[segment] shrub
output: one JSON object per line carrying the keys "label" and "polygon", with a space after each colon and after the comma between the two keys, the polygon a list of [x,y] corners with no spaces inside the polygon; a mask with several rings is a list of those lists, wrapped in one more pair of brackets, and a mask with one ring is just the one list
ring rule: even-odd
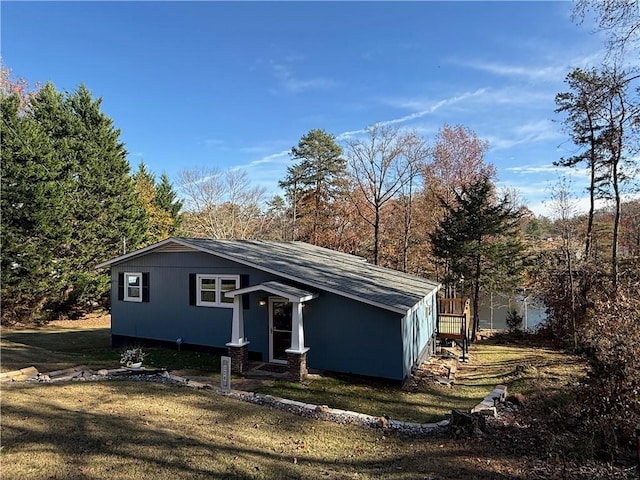
{"label": "shrub", "polygon": [[521,330],[523,321],[523,317],[515,309],[511,309],[507,314],[506,319],[506,323],[508,327],[510,332]]}

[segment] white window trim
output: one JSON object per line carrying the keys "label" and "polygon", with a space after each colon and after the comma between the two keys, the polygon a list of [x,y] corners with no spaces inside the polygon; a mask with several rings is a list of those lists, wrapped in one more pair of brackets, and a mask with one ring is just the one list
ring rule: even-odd
{"label": "white window trim", "polygon": [[[142,272],[124,272],[124,295],[123,300],[129,302],[142,302],[142,298],[143,294],[142,292],[143,286],[143,277]],[[138,277],[139,281],[139,296],[135,297],[129,296],[129,283],[128,281],[129,277]]]}
{"label": "white window trim", "polygon": [[[226,308],[233,308],[233,302],[229,303],[223,302],[221,301],[223,293],[221,290],[221,280],[234,280],[236,285],[235,289],[239,289],[240,279],[240,275],[200,274],[196,274],[196,306]],[[216,282],[216,302],[207,302],[201,300],[202,284],[202,279],[214,279]]]}

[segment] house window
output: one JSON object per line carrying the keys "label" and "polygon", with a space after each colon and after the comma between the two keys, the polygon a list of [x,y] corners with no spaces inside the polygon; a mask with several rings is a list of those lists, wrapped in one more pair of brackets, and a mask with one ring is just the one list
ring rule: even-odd
{"label": "house window", "polygon": [[196,277],[196,306],[219,307],[232,307],[233,303],[233,299],[224,297],[225,292],[235,290],[239,288],[240,278],[236,275],[218,275],[198,274]]}
{"label": "house window", "polygon": [[135,302],[142,302],[142,273],[128,273],[124,272],[124,301]]}

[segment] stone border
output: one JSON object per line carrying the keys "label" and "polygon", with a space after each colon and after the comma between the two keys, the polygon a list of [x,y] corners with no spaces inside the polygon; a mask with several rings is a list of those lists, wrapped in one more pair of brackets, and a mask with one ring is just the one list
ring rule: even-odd
{"label": "stone border", "polygon": [[[316,405],[273,396],[238,390],[223,391],[220,387],[172,374],[166,370],[150,369],[145,368],[136,370],[130,368],[102,369],[95,373],[82,366],[42,374],[32,367],[2,374],[2,382],[15,381],[53,382],[74,380],[79,381],[91,381],[131,377],[139,380],[169,382],[194,388],[212,390],[214,393],[258,405],[268,406],[273,408],[290,412],[300,416],[343,424],[353,424],[389,430],[416,437],[439,435],[446,432],[450,425],[450,420],[446,419],[436,423],[422,423],[406,422],[329,407],[325,405]],[[505,401],[507,388],[505,385],[498,385],[482,402],[471,409],[470,413],[497,417],[496,403]]]}
{"label": "stone border", "polygon": [[485,397],[483,401],[471,409],[470,413],[478,413],[487,416],[497,417],[496,403],[504,403],[507,393],[507,385],[497,385],[491,393]]}
{"label": "stone border", "polygon": [[39,373],[37,369],[33,366],[25,368],[13,371],[0,373],[0,383],[11,382],[17,381],[15,382],[25,381],[36,377]]}
{"label": "stone border", "polygon": [[346,410],[331,408],[325,405],[309,404],[293,400],[250,392],[236,390],[224,391],[218,387],[210,384],[192,380],[165,372],[163,375],[177,383],[195,388],[212,390],[218,394],[250,403],[266,406],[296,414],[300,416],[343,424],[355,424],[375,428],[388,429],[414,436],[436,435],[445,432],[449,425],[450,420],[443,420],[439,422],[423,424],[393,420],[386,417],[378,417]]}

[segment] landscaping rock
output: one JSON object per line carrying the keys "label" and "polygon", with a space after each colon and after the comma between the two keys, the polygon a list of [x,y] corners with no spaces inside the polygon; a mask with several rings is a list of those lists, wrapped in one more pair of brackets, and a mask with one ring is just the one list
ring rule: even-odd
{"label": "landscaping rock", "polygon": [[33,379],[35,379],[39,373],[35,367],[32,366],[18,370],[8,372],[0,373],[0,382],[21,382]]}
{"label": "landscaping rock", "polygon": [[[378,417],[356,412],[330,408],[326,405],[315,405],[302,402],[249,392],[235,390],[225,391],[210,384],[172,374],[165,370],[120,368],[111,370],[101,369],[95,373],[82,366],[43,374],[38,374],[31,381],[87,381],[124,380],[149,381],[174,384],[178,386],[212,390],[215,393],[251,403],[257,404],[288,411],[295,414],[311,418],[345,424],[353,424],[365,426],[372,428],[381,428],[395,431],[407,435],[417,437],[439,434],[445,432],[450,422],[446,420],[436,423],[424,424],[392,420],[387,417]],[[15,375],[24,375],[19,370]],[[6,374],[2,378],[12,379]],[[30,369],[28,373],[34,372]]]}

